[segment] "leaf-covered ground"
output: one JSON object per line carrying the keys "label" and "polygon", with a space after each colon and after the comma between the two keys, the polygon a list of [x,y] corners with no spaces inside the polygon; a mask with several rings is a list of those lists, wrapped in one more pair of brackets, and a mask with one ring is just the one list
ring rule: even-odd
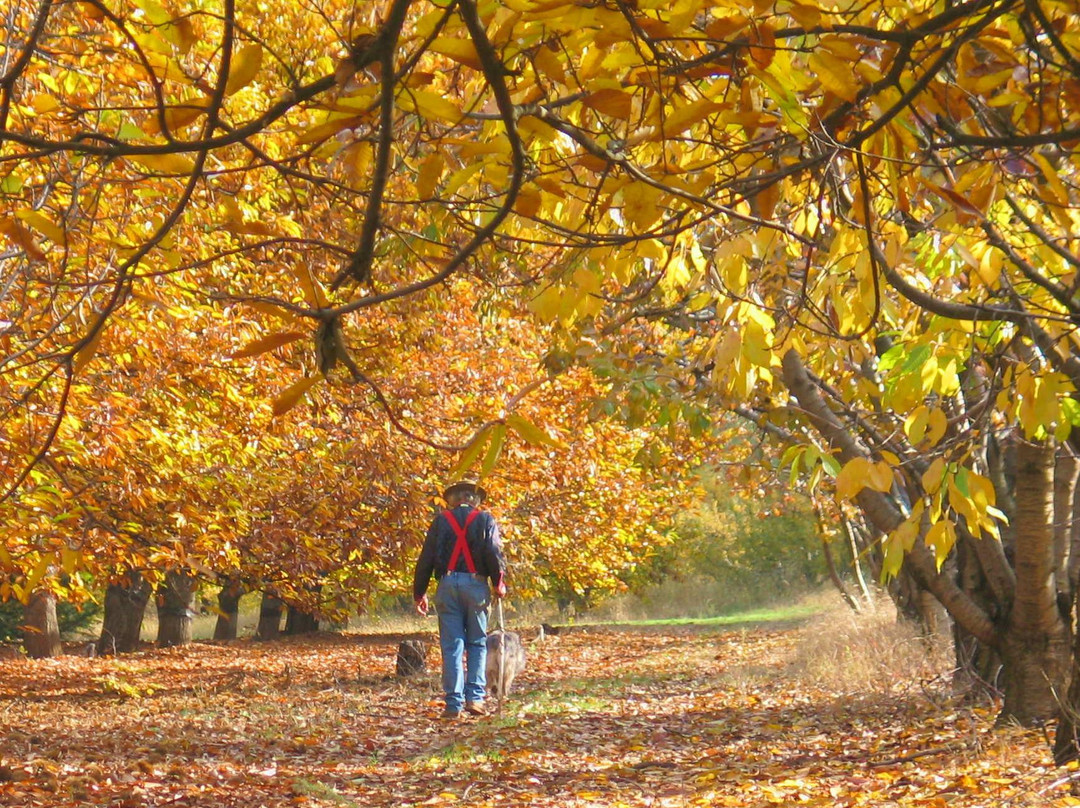
{"label": "leaf-covered ground", "polygon": [[437,719],[441,707],[433,674],[404,682],[393,677],[397,637],[328,636],[266,644],[247,641],[144,652],[122,658],[0,662],[0,805],[32,806],[312,806],[785,806],[1060,806],[1080,804],[1067,794],[1066,772],[1053,768],[1042,733],[992,729],[992,711],[951,704],[942,682],[898,681],[893,689],[839,692],[796,675],[792,663],[801,634],[798,630],[671,631],[602,631],[565,633],[530,647],[530,667],[500,715],[448,723]]}

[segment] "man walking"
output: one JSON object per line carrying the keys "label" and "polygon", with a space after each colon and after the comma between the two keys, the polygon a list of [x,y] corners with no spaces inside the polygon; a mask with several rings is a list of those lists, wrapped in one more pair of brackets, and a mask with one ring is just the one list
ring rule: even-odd
{"label": "man walking", "polygon": [[478,509],[487,494],[480,486],[469,482],[458,482],[447,488],[443,495],[448,507],[434,518],[428,530],[423,548],[415,568],[413,590],[417,611],[424,616],[430,610],[426,593],[432,574],[438,581],[434,601],[438,617],[445,700],[443,718],[454,719],[464,710],[475,715],[484,715],[486,643],[488,612],[492,588],[500,599],[506,595],[506,566],[497,525],[492,513]]}

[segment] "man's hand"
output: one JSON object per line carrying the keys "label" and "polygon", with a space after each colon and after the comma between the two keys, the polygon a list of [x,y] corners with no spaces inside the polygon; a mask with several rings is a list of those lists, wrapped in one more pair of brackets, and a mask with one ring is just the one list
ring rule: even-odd
{"label": "man's hand", "polygon": [[495,591],[497,597],[502,598],[506,597],[507,591],[507,587],[505,581],[500,580],[496,586]]}
{"label": "man's hand", "polygon": [[428,597],[425,595],[415,600],[415,606],[417,613],[423,616],[427,616],[429,610]]}

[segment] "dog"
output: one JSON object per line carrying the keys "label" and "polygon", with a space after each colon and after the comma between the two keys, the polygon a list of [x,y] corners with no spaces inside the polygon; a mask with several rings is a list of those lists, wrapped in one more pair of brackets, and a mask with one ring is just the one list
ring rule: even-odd
{"label": "dog", "polygon": [[[495,697],[501,699],[509,692],[515,677],[525,669],[527,656],[519,634],[497,630],[487,635],[486,679],[489,688]],[[500,682],[500,659],[502,667],[502,676]]]}

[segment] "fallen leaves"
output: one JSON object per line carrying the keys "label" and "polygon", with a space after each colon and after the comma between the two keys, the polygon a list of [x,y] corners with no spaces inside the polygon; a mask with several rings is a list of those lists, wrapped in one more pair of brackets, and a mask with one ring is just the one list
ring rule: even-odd
{"label": "fallen leaves", "polygon": [[0,709],[7,720],[0,734],[0,804],[23,806],[310,806],[636,806],[906,806],[964,808],[989,805],[1073,806],[1062,785],[1041,794],[1057,778],[1042,735],[1013,729],[992,731],[992,713],[915,696],[900,681],[894,695],[830,692],[827,681],[808,685],[790,674],[797,632],[649,633],[579,630],[533,646],[528,669],[500,715],[456,722],[439,722],[440,697],[434,673],[408,681],[392,677],[398,636],[321,636],[303,641],[200,643],[181,649],[145,651],[117,659],[65,659],[0,663]]}

